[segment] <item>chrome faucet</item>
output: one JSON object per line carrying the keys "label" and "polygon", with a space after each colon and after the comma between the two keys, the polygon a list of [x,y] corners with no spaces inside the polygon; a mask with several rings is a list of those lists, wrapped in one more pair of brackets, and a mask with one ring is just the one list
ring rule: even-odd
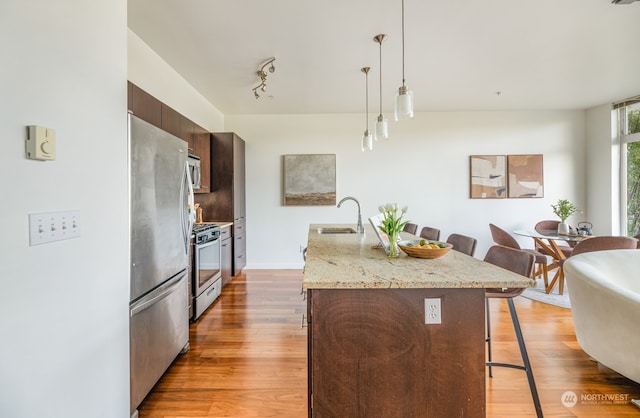
{"label": "chrome faucet", "polygon": [[358,233],[364,233],[364,228],[362,222],[360,204],[358,200],[354,197],[348,196],[344,198],[337,204],[338,209],[339,207],[340,209],[341,204],[347,200],[352,200],[357,204],[358,210],[358,216],[357,225],[356,229]]}

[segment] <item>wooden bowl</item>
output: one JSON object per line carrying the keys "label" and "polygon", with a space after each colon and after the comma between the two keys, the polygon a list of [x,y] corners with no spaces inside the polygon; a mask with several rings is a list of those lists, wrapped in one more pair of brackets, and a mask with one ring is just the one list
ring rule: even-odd
{"label": "wooden bowl", "polygon": [[403,252],[412,257],[427,259],[433,259],[441,257],[450,251],[453,247],[451,244],[443,242],[426,240],[428,243],[443,244],[446,246],[438,249],[418,246],[420,239],[408,240],[399,241],[398,245]]}

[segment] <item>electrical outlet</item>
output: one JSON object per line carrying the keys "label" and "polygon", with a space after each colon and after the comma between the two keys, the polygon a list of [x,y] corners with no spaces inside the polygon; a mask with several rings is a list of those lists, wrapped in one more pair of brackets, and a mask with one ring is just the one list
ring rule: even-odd
{"label": "electrical outlet", "polygon": [[441,298],[425,298],[425,324],[442,324],[441,311]]}

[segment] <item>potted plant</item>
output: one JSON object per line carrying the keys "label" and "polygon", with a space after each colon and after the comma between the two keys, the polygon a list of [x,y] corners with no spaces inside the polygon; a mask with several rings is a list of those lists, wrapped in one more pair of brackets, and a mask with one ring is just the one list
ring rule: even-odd
{"label": "potted plant", "polygon": [[388,236],[389,240],[389,251],[388,256],[391,258],[395,258],[399,256],[399,249],[397,244],[397,240],[400,232],[401,232],[408,221],[403,220],[403,216],[408,211],[406,206],[400,209],[396,203],[389,203],[378,207],[379,211],[383,214],[383,219],[378,228]]}
{"label": "potted plant", "polygon": [[562,234],[566,235],[569,234],[569,226],[566,221],[568,217],[577,211],[577,208],[570,202],[566,199],[559,199],[556,205],[552,204],[551,206],[553,211],[555,215],[559,217],[562,220],[558,226],[558,234]]}

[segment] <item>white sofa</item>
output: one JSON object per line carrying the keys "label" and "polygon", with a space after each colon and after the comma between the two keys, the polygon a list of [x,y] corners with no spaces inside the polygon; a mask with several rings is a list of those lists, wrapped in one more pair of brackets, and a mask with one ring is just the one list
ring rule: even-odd
{"label": "white sofa", "polygon": [[580,254],[567,259],[564,266],[576,333],[578,343],[587,354],[605,366],[640,384],[640,250],[635,250],[615,250],[599,251]]}

